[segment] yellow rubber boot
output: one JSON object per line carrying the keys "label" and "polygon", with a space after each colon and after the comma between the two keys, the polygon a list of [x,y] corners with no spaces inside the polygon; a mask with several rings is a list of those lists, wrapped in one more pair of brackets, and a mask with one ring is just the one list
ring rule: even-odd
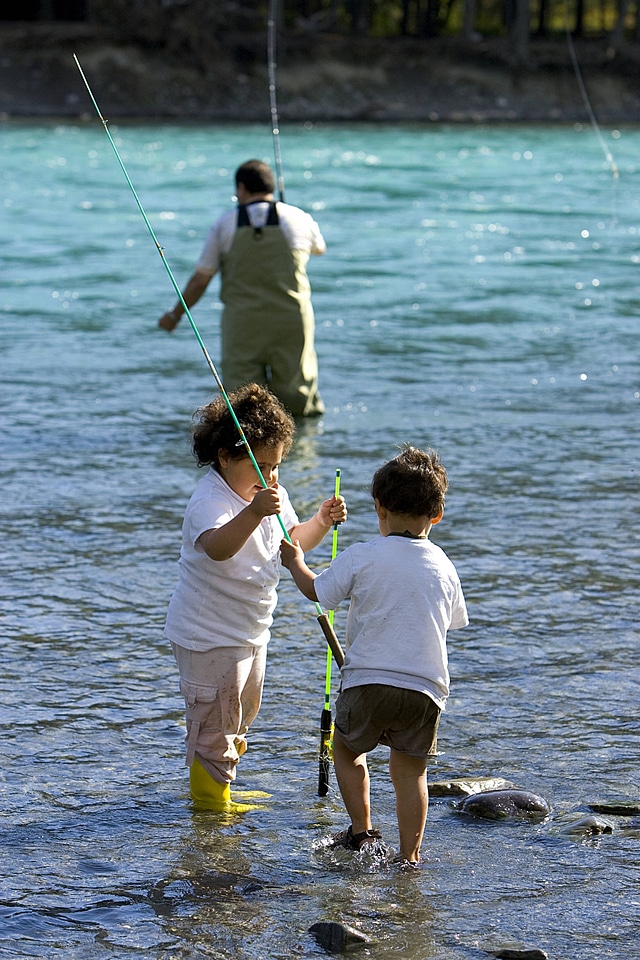
{"label": "yellow rubber boot", "polygon": [[[258,809],[258,805],[234,802],[231,797],[230,783],[222,784],[211,777],[195,757],[190,770],[190,794],[195,806],[199,809],[231,813],[242,813],[252,810]],[[258,791],[239,792],[248,798],[267,797],[271,795]]]}
{"label": "yellow rubber boot", "polygon": [[192,799],[197,806],[204,809],[223,810],[227,809],[231,801],[230,783],[222,784],[211,777],[195,757],[190,770],[190,794]]}

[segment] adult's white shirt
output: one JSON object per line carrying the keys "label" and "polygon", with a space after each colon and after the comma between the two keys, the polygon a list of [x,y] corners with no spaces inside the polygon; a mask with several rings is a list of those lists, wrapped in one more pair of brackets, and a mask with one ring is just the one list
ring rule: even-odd
{"label": "adult's white shirt", "polygon": [[425,692],[443,709],[449,693],[449,677],[446,637],[448,631],[466,626],[469,621],[461,584],[455,567],[444,551],[428,539],[392,535],[377,537],[366,543],[357,543],[346,549],[314,581],[318,599],[323,608],[331,610],[350,597],[350,603],[346,626],[345,659],[341,674],[343,689],[368,684],[383,684]]}
{"label": "adult's white shirt", "polygon": [[[323,254],[326,250],[326,245],[317,223],[309,214],[297,207],[278,201],[276,207],[279,219],[279,225],[290,248],[314,255]],[[220,270],[223,255],[230,250],[236,230],[238,213],[237,208],[224,213],[209,230],[196,270],[212,277]],[[264,227],[267,221],[270,203],[266,201],[249,203],[246,207],[251,225],[255,227]]]}
{"label": "adult's white shirt", "polygon": [[[249,504],[235,492],[212,466],[199,482],[187,506],[183,523],[178,582],[170,602],[165,627],[165,637],[180,646],[197,651],[204,651],[221,646],[259,646],[267,644],[277,598],[276,589],[281,573],[279,548],[283,533],[277,516],[265,517],[237,554],[228,560],[215,561],[208,557],[197,539],[206,531],[224,525]],[[279,485],[281,500],[281,516],[287,531],[299,523],[285,488]]]}

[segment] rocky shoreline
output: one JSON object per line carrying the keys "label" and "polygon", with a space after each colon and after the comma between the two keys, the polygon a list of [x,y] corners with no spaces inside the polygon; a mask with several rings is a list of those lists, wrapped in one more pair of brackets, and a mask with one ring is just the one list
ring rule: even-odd
{"label": "rocky shoreline", "polygon": [[[456,39],[414,40],[357,40],[339,35],[317,34],[284,38],[277,52],[278,115],[282,122],[589,122],[591,109],[600,124],[640,123],[639,45],[628,43],[620,56],[612,59],[605,40],[576,41],[577,75],[566,39],[532,40],[528,65],[513,64],[506,39],[466,41]],[[0,24],[0,119],[86,118],[93,109],[73,59],[76,53],[106,117],[198,121],[261,122],[269,118],[267,57],[264,37],[228,37],[205,70],[175,55],[116,43],[108,33],[87,24]]]}

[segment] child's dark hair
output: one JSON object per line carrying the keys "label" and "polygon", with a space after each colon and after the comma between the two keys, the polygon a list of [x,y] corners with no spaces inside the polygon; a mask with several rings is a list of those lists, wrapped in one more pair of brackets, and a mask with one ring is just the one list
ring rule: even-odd
{"label": "child's dark hair", "polygon": [[415,517],[427,517],[431,519],[439,515],[444,508],[445,496],[448,484],[446,472],[436,451],[430,449],[426,451],[407,445],[399,455],[379,468],[374,475],[371,488],[371,496],[390,512]]}
{"label": "child's dark hair", "polygon": [[[248,384],[228,394],[228,398],[250,447],[259,446],[270,448],[283,444],[283,457],[289,453],[295,436],[295,422],[275,395],[266,388],[257,384]],[[199,466],[211,465],[219,470],[219,451],[223,450],[231,459],[242,459],[248,455],[224,398],[220,396],[194,413],[192,427],[192,449]]]}

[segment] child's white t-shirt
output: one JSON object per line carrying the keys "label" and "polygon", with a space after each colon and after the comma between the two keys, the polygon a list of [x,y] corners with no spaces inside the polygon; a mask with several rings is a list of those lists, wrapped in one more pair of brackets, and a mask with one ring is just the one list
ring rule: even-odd
{"label": "child's white t-shirt", "polygon": [[[190,650],[205,651],[220,646],[259,646],[267,643],[277,599],[276,589],[281,572],[279,548],[284,534],[277,516],[265,517],[246,543],[233,558],[223,561],[213,561],[196,542],[204,531],[222,526],[247,506],[248,502],[236,494],[216,470],[211,468],[199,482],[186,509],[182,530],[182,544],[179,562],[179,579],[170,602],[165,627],[165,636],[171,641]],[[281,516],[287,531],[299,522],[285,489],[280,484]]]}
{"label": "child's white t-shirt", "polygon": [[341,673],[343,688],[372,684],[382,684],[421,691],[429,696],[443,709],[449,692],[449,676],[446,638],[448,630],[462,628],[469,623],[464,597],[456,569],[443,550],[428,539],[391,535],[352,545],[343,552],[314,581],[319,602],[325,610],[336,609],[341,602],[350,597],[346,629],[345,660]]}

